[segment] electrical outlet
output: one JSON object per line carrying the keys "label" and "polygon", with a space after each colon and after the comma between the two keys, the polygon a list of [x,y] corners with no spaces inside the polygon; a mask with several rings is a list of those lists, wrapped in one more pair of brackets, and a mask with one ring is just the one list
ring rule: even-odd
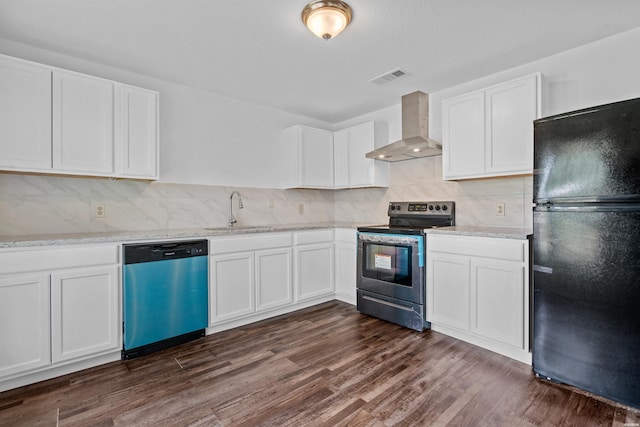
{"label": "electrical outlet", "polygon": [[499,216],[505,216],[505,204],[503,203],[498,203],[496,206],[496,215]]}
{"label": "electrical outlet", "polygon": [[302,214],[300,215],[304,214],[304,204],[299,204],[299,214]]}
{"label": "electrical outlet", "polygon": [[105,209],[105,205],[102,203],[95,202],[93,203],[92,204],[92,217],[95,218],[104,218],[106,213]]}

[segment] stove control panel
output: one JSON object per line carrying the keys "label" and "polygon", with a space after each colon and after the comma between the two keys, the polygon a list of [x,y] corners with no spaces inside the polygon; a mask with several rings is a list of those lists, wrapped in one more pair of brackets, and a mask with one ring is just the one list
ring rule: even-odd
{"label": "stove control panel", "polygon": [[454,201],[435,201],[431,202],[389,202],[388,215],[391,216],[420,216],[443,215],[449,215],[453,213],[454,207]]}

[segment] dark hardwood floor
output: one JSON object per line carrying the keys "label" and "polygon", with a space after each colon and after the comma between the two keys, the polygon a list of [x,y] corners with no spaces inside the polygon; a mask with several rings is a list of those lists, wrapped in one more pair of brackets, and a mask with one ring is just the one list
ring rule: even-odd
{"label": "dark hardwood floor", "polygon": [[7,426],[306,426],[619,426],[640,426],[640,412],[534,378],[530,366],[431,331],[419,333],[360,314],[350,305],[334,301],[273,319],[209,336],[194,342],[129,361],[117,362],[6,392],[0,394],[0,425]]}

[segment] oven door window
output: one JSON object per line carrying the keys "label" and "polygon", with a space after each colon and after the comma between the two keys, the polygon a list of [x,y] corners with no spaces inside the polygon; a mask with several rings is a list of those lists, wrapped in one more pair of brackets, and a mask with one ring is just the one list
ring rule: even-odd
{"label": "oven door window", "polygon": [[363,269],[362,273],[364,277],[375,279],[406,286],[412,286],[412,255],[413,247],[394,244],[371,243],[365,242],[363,248]]}

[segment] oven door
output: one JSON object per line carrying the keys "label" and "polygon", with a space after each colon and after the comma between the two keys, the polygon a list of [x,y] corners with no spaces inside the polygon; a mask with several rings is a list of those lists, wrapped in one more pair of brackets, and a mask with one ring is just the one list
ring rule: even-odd
{"label": "oven door", "polygon": [[380,233],[358,232],[358,241],[357,284],[358,289],[367,291],[419,304],[425,304],[424,244],[424,235],[409,235]]}

